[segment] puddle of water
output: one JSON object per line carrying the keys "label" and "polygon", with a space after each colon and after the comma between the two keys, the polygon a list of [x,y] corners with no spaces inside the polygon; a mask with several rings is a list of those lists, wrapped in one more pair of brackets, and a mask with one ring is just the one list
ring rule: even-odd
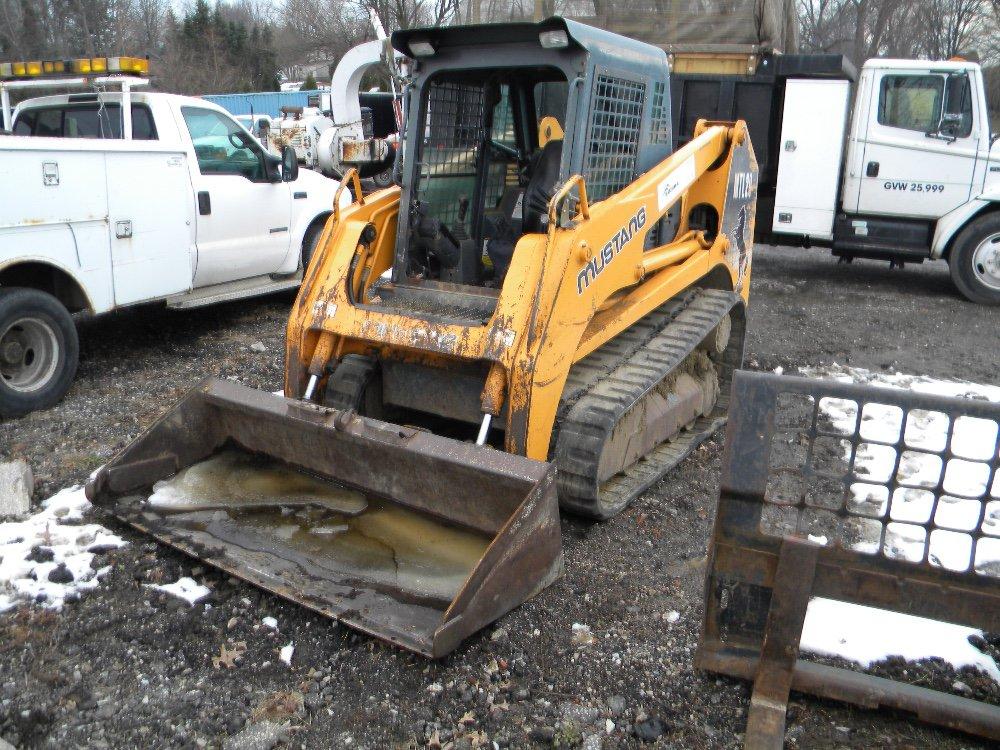
{"label": "puddle of water", "polygon": [[356,515],[366,509],[367,501],[362,493],[319,480],[279,463],[238,450],[230,449],[185,469],[173,477],[156,483],[148,502],[151,507],[172,512],[197,510],[286,506],[319,506],[348,515]]}
{"label": "puddle of water", "polygon": [[247,548],[266,549],[314,570],[333,571],[350,579],[441,600],[453,600],[490,543],[491,537],[442,522],[434,517],[309,476],[277,462],[230,449],[156,484],[149,504],[176,521]]}

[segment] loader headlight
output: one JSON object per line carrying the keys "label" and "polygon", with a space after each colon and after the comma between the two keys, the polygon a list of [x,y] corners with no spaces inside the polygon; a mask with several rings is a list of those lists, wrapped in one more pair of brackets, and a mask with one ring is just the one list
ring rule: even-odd
{"label": "loader headlight", "polygon": [[409,44],[410,51],[416,56],[421,57],[427,57],[435,55],[435,49],[429,40],[424,39],[422,40],[411,40]]}
{"label": "loader headlight", "polygon": [[566,30],[550,30],[539,33],[539,40],[542,47],[546,49],[556,49],[565,48],[569,46],[568,36]]}

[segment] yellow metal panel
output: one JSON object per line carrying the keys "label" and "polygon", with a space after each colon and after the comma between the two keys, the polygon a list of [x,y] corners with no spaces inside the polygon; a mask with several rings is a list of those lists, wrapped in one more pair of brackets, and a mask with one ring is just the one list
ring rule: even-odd
{"label": "yellow metal panel", "polygon": [[[706,204],[718,213],[720,228],[733,219],[725,214],[736,183],[744,193],[755,189],[756,169],[744,122],[720,124],[700,123],[694,140],[613,196],[591,206],[586,201],[585,184],[578,176],[564,186],[549,207],[555,218],[563,194],[579,191],[579,215],[563,228],[551,221],[548,235],[530,234],[519,239],[492,318],[485,326],[436,323],[366,304],[369,286],[393,263],[401,191],[395,187],[365,197],[332,217],[325,228],[301,288],[288,327],[286,359],[286,395],[301,396],[309,371],[325,374],[327,357],[335,360],[347,353],[369,353],[446,368],[457,360],[491,364],[483,392],[483,410],[498,414],[503,393],[507,394],[506,450],[546,460],[556,412],[571,365],[660,305],[709,276],[748,296],[749,253],[740,261],[722,230],[710,242],[688,230],[687,213],[693,205]],[[677,238],[657,247],[645,249],[647,232],[679,201],[682,219]],[[733,153],[743,143],[754,172],[750,181],[734,182]],[[374,227],[374,239],[366,245],[360,241],[367,226]],[[752,231],[753,210],[742,217]]]}

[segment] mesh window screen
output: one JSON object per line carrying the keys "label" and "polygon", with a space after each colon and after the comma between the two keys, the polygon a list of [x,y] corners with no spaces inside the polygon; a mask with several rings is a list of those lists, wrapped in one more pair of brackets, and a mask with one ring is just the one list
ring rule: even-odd
{"label": "mesh window screen", "polygon": [[429,206],[428,214],[449,225],[457,219],[460,197],[465,196],[471,199],[474,193],[478,147],[482,140],[484,99],[482,86],[447,82],[433,85],[429,89],[424,139],[421,145],[417,197]]}
{"label": "mesh window screen", "polygon": [[669,98],[665,82],[655,82],[653,87],[652,120],[650,139],[650,144],[671,144]]}
{"label": "mesh window screen", "polygon": [[600,73],[596,78],[592,103],[588,149],[584,166],[588,197],[592,201],[601,200],[621,189],[631,182],[635,174],[646,86],[642,83]]}
{"label": "mesh window screen", "polygon": [[[507,162],[498,159],[494,152],[489,165],[484,208],[489,209],[495,208],[499,202],[507,185],[517,183],[517,163]],[[491,137],[494,142],[513,148],[517,146],[514,130],[514,118],[507,85],[501,85],[501,100],[494,106]]]}

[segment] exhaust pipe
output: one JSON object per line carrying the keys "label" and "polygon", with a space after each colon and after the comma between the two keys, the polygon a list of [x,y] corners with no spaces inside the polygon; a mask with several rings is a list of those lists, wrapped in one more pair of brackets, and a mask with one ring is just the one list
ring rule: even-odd
{"label": "exhaust pipe", "polygon": [[[395,645],[436,659],[447,654],[466,638],[551,584],[562,573],[563,563],[554,467],[549,464],[316,405],[265,393],[224,380],[207,379],[92,477],[85,490],[91,502],[157,539],[226,572]],[[176,499],[190,490],[203,495]]]}

